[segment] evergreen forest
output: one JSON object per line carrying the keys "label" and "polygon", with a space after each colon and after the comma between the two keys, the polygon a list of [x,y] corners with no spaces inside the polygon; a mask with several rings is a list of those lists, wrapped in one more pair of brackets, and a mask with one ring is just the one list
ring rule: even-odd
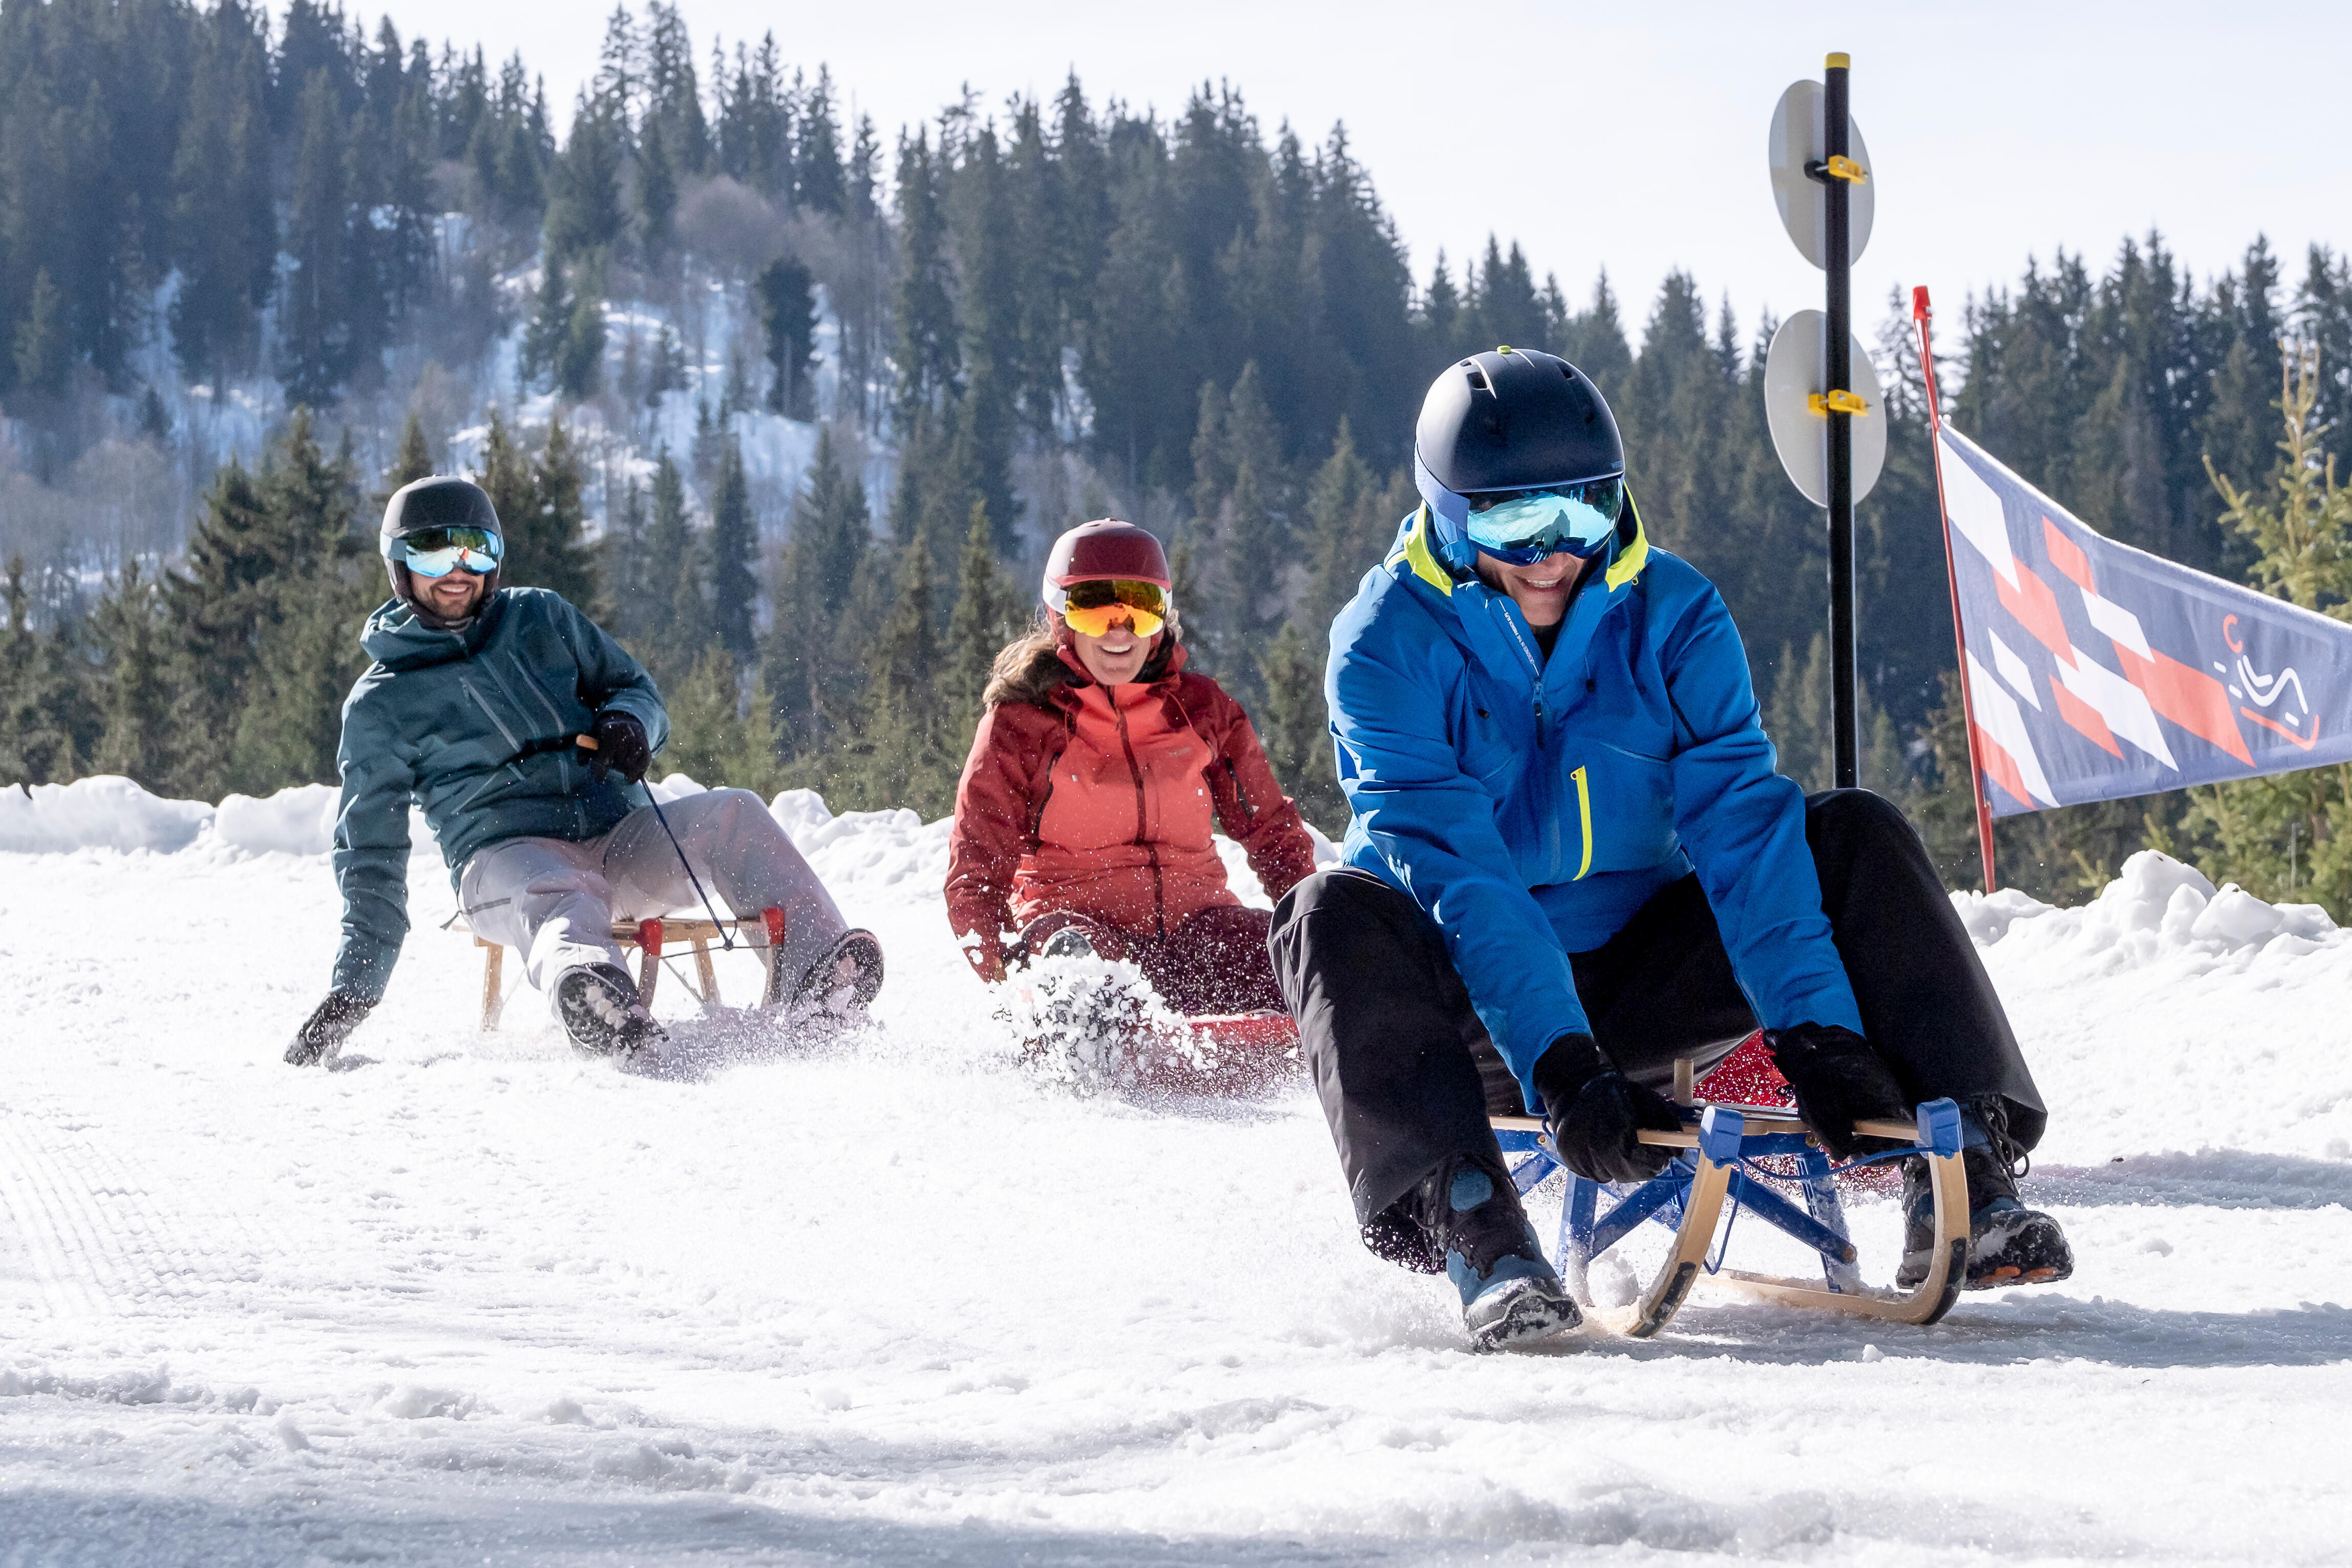
{"label": "evergreen forest", "polygon": [[[1233,83],[1207,83],[1165,115],[1066,82],[1049,98],[964,96],[917,126],[848,120],[843,85],[768,37],[698,41],[663,0],[612,12],[597,72],[557,110],[529,62],[400,35],[317,0],[0,0],[0,784],[123,773],[158,794],[209,799],[333,779],[341,697],[365,664],[356,631],[387,594],[373,534],[384,495],[415,476],[463,471],[487,487],[509,533],[505,582],[553,587],[591,611],[654,670],[676,721],[664,764],[710,784],[818,788],[835,809],[948,810],[992,655],[1031,619],[1045,546],[1073,521],[1119,514],[1171,542],[1191,658],[1243,698],[1290,790],[1326,832],[1343,827],[1320,688],[1328,625],[1411,508],[1411,422],[1432,375],[1457,355],[1503,343],[1557,351],[1593,375],[1626,433],[1629,479],[1652,536],[1717,582],[1740,626],[1782,770],[1813,788],[1829,783],[1825,528],[1783,475],[1764,427],[1762,353],[1774,330],[1679,272],[1646,299],[1620,300],[1605,273],[1564,283],[1501,233],[1467,256],[1412,257],[1341,127],[1269,125]],[[2352,262],[2326,247],[2282,258],[2257,236],[2232,268],[2197,279],[2149,232],[2095,257],[2028,258],[2009,285],[1945,310],[1938,378],[1952,421],[2109,536],[2352,619],[2352,500],[2333,463],[2352,431]],[[1921,370],[1903,300],[1890,299],[1875,348],[1890,425],[1886,475],[1859,510],[1866,783],[1905,805],[1955,888],[1979,879]],[[2151,844],[2273,900],[2318,901],[2352,921],[2352,768],[2010,818],[1998,829],[2004,883],[2073,902]]]}

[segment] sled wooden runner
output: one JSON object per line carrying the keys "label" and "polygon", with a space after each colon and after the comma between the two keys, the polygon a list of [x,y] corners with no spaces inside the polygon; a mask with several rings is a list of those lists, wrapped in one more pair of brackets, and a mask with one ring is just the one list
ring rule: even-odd
{"label": "sled wooden runner", "polygon": [[[1806,1125],[1785,1108],[1711,1104],[1684,1107],[1690,1125],[1675,1132],[1642,1131],[1643,1143],[1681,1151],[1664,1174],[1616,1193],[1617,1202],[1604,1214],[1597,1212],[1603,1189],[1561,1167],[1538,1119],[1497,1117],[1493,1123],[1504,1150],[1532,1154],[1513,1172],[1522,1194],[1558,1173],[1569,1181],[1555,1266],[1596,1327],[1630,1337],[1647,1338],[1663,1329],[1703,1279],[1751,1298],[1903,1323],[1931,1324],[1950,1310],[1965,1279],[1969,1223],[1958,1107],[1947,1099],[1920,1106],[1916,1121],[1866,1121],[1856,1131],[1905,1143],[1929,1163],[1937,1239],[1927,1274],[1909,1290],[1874,1289],[1862,1283],[1833,1185],[1834,1173]],[[1748,1272],[1709,1263],[1728,1205],[1807,1245],[1822,1257],[1824,1276],[1821,1283]],[[1587,1275],[1591,1260],[1649,1219],[1672,1224],[1675,1237],[1666,1258],[1633,1304],[1613,1308],[1592,1306]],[[1796,1156],[1801,1185],[1807,1201],[1803,1211],[1772,1189],[1750,1161],[1762,1156]]]}

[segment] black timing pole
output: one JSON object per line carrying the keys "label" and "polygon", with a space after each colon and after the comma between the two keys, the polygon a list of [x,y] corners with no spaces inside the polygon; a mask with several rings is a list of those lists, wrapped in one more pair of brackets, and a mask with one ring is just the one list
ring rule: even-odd
{"label": "black timing pole", "polygon": [[[1859,733],[1856,687],[1852,415],[1834,407],[1827,412],[1827,455],[1829,500],[1831,638],[1832,668],[1834,784],[1843,789],[1859,784]],[[1827,56],[1824,80],[1825,168],[1826,332],[1825,378],[1831,391],[1851,391],[1849,181],[1828,173],[1850,156],[1849,56],[1836,52]]]}

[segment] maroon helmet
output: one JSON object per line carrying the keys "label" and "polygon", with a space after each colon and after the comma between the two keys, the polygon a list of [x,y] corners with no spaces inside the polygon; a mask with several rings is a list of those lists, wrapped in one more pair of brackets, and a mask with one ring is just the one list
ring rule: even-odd
{"label": "maroon helmet", "polygon": [[1056,596],[1051,591],[1081,582],[1118,579],[1152,583],[1164,590],[1172,588],[1172,579],[1166,555],[1158,539],[1143,528],[1118,520],[1106,519],[1086,522],[1063,533],[1055,542],[1045,571],[1044,583],[1049,601]]}

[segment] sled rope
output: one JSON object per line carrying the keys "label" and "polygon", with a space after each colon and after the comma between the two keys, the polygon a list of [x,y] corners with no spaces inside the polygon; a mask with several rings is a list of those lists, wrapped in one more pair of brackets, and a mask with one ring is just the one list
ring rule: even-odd
{"label": "sled rope", "polygon": [[648,789],[647,799],[679,859],[714,926],[719,928],[722,952],[731,952],[734,945],[734,932],[721,921],[709,897],[700,883],[664,814],[657,797]]}

